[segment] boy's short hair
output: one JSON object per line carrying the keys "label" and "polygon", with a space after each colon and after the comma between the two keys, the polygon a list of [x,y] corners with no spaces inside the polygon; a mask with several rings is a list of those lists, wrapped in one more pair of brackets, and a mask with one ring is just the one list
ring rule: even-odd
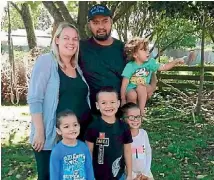
{"label": "boy's short hair", "polygon": [[103,87],[97,92],[96,97],[96,101],[98,101],[98,97],[100,93],[104,92],[115,93],[117,97],[118,100],[118,93],[115,88],[114,88],[111,86],[105,86]]}
{"label": "boy's short hair", "polygon": [[139,38],[134,38],[130,40],[125,44],[124,50],[127,57],[127,60],[133,60],[133,54],[137,52],[140,49],[138,48],[143,48],[145,51],[148,50],[149,43],[147,39]]}

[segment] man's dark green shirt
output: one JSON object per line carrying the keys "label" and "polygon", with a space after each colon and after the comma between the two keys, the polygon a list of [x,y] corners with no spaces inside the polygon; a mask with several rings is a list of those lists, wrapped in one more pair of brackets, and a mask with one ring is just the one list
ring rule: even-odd
{"label": "man's dark green shirt", "polygon": [[96,43],[93,38],[88,38],[90,39],[80,41],[80,55],[79,64],[83,72],[83,74],[90,88],[92,107],[94,103],[96,98],[96,94],[100,89],[101,87],[106,86],[110,86],[114,87],[120,94],[120,89],[122,80],[122,76],[121,75],[123,70],[125,66],[124,45],[120,40],[114,39],[113,43],[111,45],[107,46],[103,46]]}

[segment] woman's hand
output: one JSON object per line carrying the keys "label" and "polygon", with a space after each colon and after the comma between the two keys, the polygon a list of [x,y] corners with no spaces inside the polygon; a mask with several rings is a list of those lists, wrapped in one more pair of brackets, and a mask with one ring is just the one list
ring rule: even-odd
{"label": "woman's hand", "polygon": [[35,133],[33,141],[33,148],[34,150],[39,152],[43,149],[45,141],[45,139],[44,132],[42,131],[35,131]]}

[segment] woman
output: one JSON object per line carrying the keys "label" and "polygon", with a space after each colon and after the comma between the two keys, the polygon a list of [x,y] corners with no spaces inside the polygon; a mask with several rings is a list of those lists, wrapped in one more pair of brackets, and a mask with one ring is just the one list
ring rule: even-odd
{"label": "woman", "polygon": [[37,165],[38,177],[39,180],[49,180],[49,162],[51,150],[55,144],[56,132],[56,114],[61,111],[68,109],[72,110],[76,115],[79,118],[81,127],[80,139],[82,139],[85,130],[90,121],[89,92],[89,90],[78,64],[79,44],[79,35],[77,29],[72,25],[64,22],[59,25],[52,40],[52,52],[39,56],[33,68],[27,99],[29,105],[32,118],[32,123],[30,141],[33,147]]}

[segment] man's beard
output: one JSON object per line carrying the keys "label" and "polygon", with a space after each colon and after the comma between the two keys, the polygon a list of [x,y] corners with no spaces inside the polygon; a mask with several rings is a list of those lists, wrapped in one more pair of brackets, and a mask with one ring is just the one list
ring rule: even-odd
{"label": "man's beard", "polygon": [[110,32],[105,34],[106,35],[97,35],[93,33],[92,33],[94,38],[99,41],[104,41],[108,39],[111,35],[111,29]]}

